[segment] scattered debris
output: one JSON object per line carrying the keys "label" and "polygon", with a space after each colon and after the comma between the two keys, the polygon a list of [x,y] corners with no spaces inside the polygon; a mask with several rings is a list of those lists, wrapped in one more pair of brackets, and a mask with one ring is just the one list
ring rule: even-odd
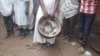
{"label": "scattered debris", "polygon": [[66,38],[64,41],[64,44],[68,44],[69,42],[68,38],[67,40]]}
{"label": "scattered debris", "polygon": [[85,51],[82,56],[92,56],[91,52],[87,51]]}
{"label": "scattered debris", "polygon": [[79,48],[78,52],[80,53],[84,53],[85,51],[85,50],[82,46],[80,47]]}
{"label": "scattered debris", "polygon": [[72,46],[76,46],[78,44],[75,42],[70,42],[71,47]]}
{"label": "scattered debris", "polygon": [[31,49],[31,46],[30,45],[26,45],[27,50],[28,49]]}

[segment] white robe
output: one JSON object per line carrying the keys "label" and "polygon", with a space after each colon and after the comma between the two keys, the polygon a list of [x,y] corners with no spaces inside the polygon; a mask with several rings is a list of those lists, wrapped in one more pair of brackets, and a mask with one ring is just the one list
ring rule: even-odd
{"label": "white robe", "polygon": [[[49,42],[50,44],[54,44],[55,42],[55,38],[49,39],[44,38],[44,37],[39,34],[38,29],[37,27],[40,19],[44,14],[41,7],[40,5],[37,13],[37,14],[35,26],[34,36],[33,39],[34,37],[33,42],[44,43]],[[53,12],[54,8],[55,0],[43,0],[48,13],[51,14]]]}
{"label": "white robe", "polygon": [[19,26],[23,26],[27,25],[27,17],[25,13],[26,10],[26,6],[25,1],[27,0],[14,0],[14,15],[15,13],[14,17],[15,23]]}
{"label": "white robe", "polygon": [[11,13],[12,11],[12,7],[13,1],[11,0],[0,0],[0,11],[3,16],[9,16],[13,13]]}

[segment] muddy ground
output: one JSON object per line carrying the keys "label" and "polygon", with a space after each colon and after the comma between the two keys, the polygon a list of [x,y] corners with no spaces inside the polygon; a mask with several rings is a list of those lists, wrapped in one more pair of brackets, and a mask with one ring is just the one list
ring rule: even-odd
{"label": "muddy ground", "polygon": [[[63,41],[62,37],[63,38],[61,35],[59,38],[58,38],[55,45],[42,50],[32,49],[28,49],[27,50],[26,45],[32,45],[33,35],[29,35],[27,36],[23,39],[20,39],[22,38],[18,36],[18,30],[17,32],[15,28],[15,35],[10,37],[11,38],[4,39],[4,38],[6,35],[5,27],[3,23],[3,21],[4,20],[0,19],[0,56],[81,56],[82,54],[83,53],[79,53],[78,48],[79,50],[79,43],[76,42],[78,41],[76,41],[77,37],[77,36],[76,32],[73,37],[73,40],[69,42],[68,44],[64,44]],[[91,44],[89,44],[86,49],[87,50],[92,53],[93,56],[100,56],[100,54],[99,54],[92,49],[90,45]],[[70,45],[71,42],[74,42],[78,44],[75,45],[75,46]]]}
{"label": "muddy ground", "polygon": [[[73,38],[68,44],[64,44],[64,40],[62,38],[64,37],[60,36],[58,37],[60,38],[57,38],[56,44],[52,46],[42,50],[32,49],[28,49],[27,50],[26,45],[32,45],[33,41],[32,43],[33,37],[33,35],[29,35],[27,36],[23,39],[20,39],[22,38],[18,36],[18,30],[17,32],[15,28],[15,35],[10,37],[11,38],[4,39],[4,38],[6,35],[5,27],[3,23],[3,21],[0,17],[0,56],[81,56],[82,54],[83,53],[79,53],[79,49],[80,45],[79,44],[76,40],[78,35],[77,32],[77,27],[74,32],[75,32],[73,36]],[[90,41],[87,46],[86,49],[87,50],[92,53],[93,56],[100,56],[100,54],[95,51],[91,48],[90,42],[94,41],[94,39],[100,39],[99,36],[100,38],[100,29],[99,31],[100,27],[100,22],[99,24],[100,20],[100,11],[98,11],[95,22],[94,22],[92,30],[91,37]],[[69,43],[74,42],[77,44],[73,46]]]}

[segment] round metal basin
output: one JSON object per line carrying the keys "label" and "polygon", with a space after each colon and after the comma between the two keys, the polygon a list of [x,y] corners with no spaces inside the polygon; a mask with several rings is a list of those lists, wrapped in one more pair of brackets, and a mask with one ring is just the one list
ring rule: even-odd
{"label": "round metal basin", "polygon": [[59,21],[56,17],[54,19],[48,18],[46,18],[42,17],[39,22],[38,26],[38,30],[40,34],[46,38],[52,38],[56,36],[60,33],[61,29],[61,25]]}
{"label": "round metal basin", "polygon": [[97,40],[93,42],[92,41],[91,45],[94,50],[100,53],[100,41],[98,40]]}

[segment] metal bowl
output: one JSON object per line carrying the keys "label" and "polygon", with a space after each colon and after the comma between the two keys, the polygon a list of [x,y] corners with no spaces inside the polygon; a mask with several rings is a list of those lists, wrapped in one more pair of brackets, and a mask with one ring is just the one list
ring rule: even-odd
{"label": "metal bowl", "polygon": [[60,33],[61,29],[61,25],[59,21],[56,17],[52,20],[51,18],[46,18],[42,17],[39,22],[38,26],[38,30],[40,34],[46,38],[52,38],[56,36]]}

